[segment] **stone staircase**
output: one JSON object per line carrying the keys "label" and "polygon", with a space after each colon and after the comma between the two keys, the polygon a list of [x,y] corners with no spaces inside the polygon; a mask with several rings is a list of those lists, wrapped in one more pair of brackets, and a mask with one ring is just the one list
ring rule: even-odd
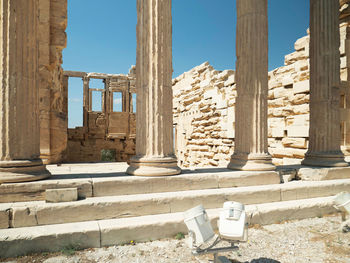
{"label": "stone staircase", "polygon": [[[182,175],[167,177],[136,177],[124,175],[126,165],[120,164],[86,164],[84,165],[48,166],[54,176],[48,180],[28,183],[0,185],[0,257],[9,257],[44,251],[57,251],[69,246],[84,248],[106,246],[127,243],[133,240],[138,242],[175,236],[179,232],[187,232],[183,219],[183,212],[199,204],[203,204],[212,220],[212,224],[215,228],[219,212],[224,202],[230,200],[245,203],[250,224],[272,224],[287,220],[317,217],[337,212],[333,207],[333,196],[342,191],[350,191],[350,171],[341,175],[339,179],[320,181],[295,181],[280,183],[282,174],[296,174],[297,170],[289,169],[278,172],[234,172],[223,168],[213,169],[186,170]],[[79,200],[70,202],[48,203],[44,201],[46,189],[68,188],[78,188]]]}

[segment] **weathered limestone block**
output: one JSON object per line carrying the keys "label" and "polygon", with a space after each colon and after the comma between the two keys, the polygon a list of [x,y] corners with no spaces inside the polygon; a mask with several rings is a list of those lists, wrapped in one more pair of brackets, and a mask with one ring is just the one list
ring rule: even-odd
{"label": "weathered limestone block", "polygon": [[294,63],[294,70],[297,72],[301,71],[305,71],[309,69],[309,61],[308,59],[306,60],[301,60]]}
{"label": "weathered limestone block", "polygon": [[0,229],[4,229],[9,228],[9,211],[7,210],[0,210]]}
{"label": "weathered limestone block", "polygon": [[[291,101],[292,104],[297,105],[309,103],[310,98],[309,94],[295,94],[293,97],[293,99]],[[309,111],[308,109],[308,111],[307,114]]]}
{"label": "weathered limestone block", "polygon": [[[284,157],[282,160],[282,164],[280,165],[300,165],[302,160],[303,159],[300,159]],[[285,183],[286,181],[286,177],[288,182],[289,181],[290,181],[294,179],[295,177],[295,175],[288,174],[288,175],[284,176],[286,175],[283,176],[284,180]]]}
{"label": "weathered limestone block", "polygon": [[233,74],[232,75],[231,74],[225,82],[224,85],[225,86],[227,87],[233,85],[235,82],[235,75]]}
{"label": "weathered limestone block", "polygon": [[273,108],[272,112],[272,116],[277,117],[285,117],[291,115],[292,111],[293,113],[293,108],[290,106],[285,106],[287,107],[279,108]]}
{"label": "weathered limestone block", "polygon": [[284,124],[284,120],[286,119],[282,118],[269,118],[268,121],[268,126],[273,128],[276,127],[283,127],[283,130],[285,126]]}
{"label": "weathered limestone block", "polygon": [[283,148],[282,141],[280,139],[274,138],[268,138],[269,149],[272,148]]}
{"label": "weathered limestone block", "polygon": [[306,148],[305,150],[292,148],[270,148],[272,156],[275,158],[281,158],[285,157],[294,158],[303,158],[306,151]]}
{"label": "weathered limestone block", "polygon": [[281,107],[285,106],[285,102],[284,98],[277,98],[279,99],[269,100],[268,102],[268,106],[271,107]]}
{"label": "weathered limestone block", "polygon": [[291,89],[286,89],[285,87],[282,87],[274,89],[274,98],[283,98],[288,97],[290,96],[292,92]]}
{"label": "weathered limestone block", "polygon": [[286,65],[276,69],[275,73],[281,81],[282,77],[283,79],[284,74],[286,74],[292,72],[294,69],[294,64],[289,64],[291,65]]}
{"label": "weathered limestone block", "polygon": [[307,104],[302,104],[300,105],[292,106],[292,108],[293,114],[298,115],[306,114],[309,113],[309,105]]}
{"label": "weathered limestone block", "polygon": [[275,166],[278,166],[283,165],[283,158],[272,158],[272,161]]}
{"label": "weathered limestone block", "polygon": [[11,225],[14,228],[31,226],[35,226],[38,225],[36,209],[33,207],[20,206],[16,206],[12,208],[12,212]]}
{"label": "weathered limestone block", "polygon": [[64,202],[77,201],[78,197],[78,193],[77,188],[61,188],[59,189],[47,189],[45,192],[45,198],[46,202],[53,203]]}
{"label": "weathered limestone block", "polygon": [[286,137],[282,139],[282,142],[283,146],[288,147],[298,148],[305,149],[307,148],[307,142],[305,138],[298,138]]}
{"label": "weathered limestone block", "polygon": [[226,70],[222,71],[222,72],[218,74],[218,79],[221,80],[226,80],[232,75],[235,73],[233,70]]}
{"label": "weathered limestone block", "polygon": [[309,125],[309,121],[310,115],[308,114],[301,114],[303,115],[288,116],[286,119],[286,125],[289,126],[307,126]]}
{"label": "weathered limestone block", "polygon": [[330,180],[341,179],[349,179],[350,177],[350,168],[346,167],[338,167],[334,168],[320,168],[316,169],[310,168],[300,168],[297,175],[301,180],[310,181]]}
{"label": "weathered limestone block", "polygon": [[85,248],[100,247],[101,234],[99,224],[95,221],[93,222],[83,222],[65,225],[65,227],[54,225],[42,226],[34,230],[31,228],[12,229],[7,236],[7,242],[2,242],[3,240],[4,234],[2,233],[0,256],[4,258],[23,256],[34,253],[41,253],[44,251],[54,252],[61,251],[66,248],[67,244],[78,244],[81,249]]}
{"label": "weathered limestone block", "polygon": [[299,39],[295,42],[294,47],[296,51],[305,50],[309,48],[310,36],[308,35],[306,36],[305,36]]}
{"label": "weathered limestone block", "polygon": [[308,93],[310,90],[310,82],[309,80],[305,80],[303,81],[302,81],[294,83],[293,88],[293,90],[294,94],[303,93]]}
{"label": "weathered limestone block", "polygon": [[308,80],[309,80],[309,71],[303,71],[301,72],[297,72],[296,77],[295,75],[294,81],[297,82]]}
{"label": "weathered limestone block", "polygon": [[268,93],[268,100],[271,100],[275,98],[274,95],[274,91],[273,90],[269,90]]}
{"label": "weathered limestone block", "polygon": [[293,79],[291,75],[287,75],[283,77],[282,80],[282,85],[285,87],[289,85],[292,85],[294,81],[293,80]]}
{"label": "weathered limestone block", "polygon": [[294,63],[299,60],[306,59],[308,56],[307,52],[304,50],[300,50],[302,51],[296,51],[292,53],[285,56],[285,65],[290,65]]}
{"label": "weathered limestone block", "polygon": [[285,133],[284,135],[284,129],[282,125],[281,127],[269,128],[268,131],[268,137],[276,138],[280,138],[284,137]]}
{"label": "weathered limestone block", "polygon": [[288,126],[287,129],[287,136],[290,137],[305,137],[305,138],[309,136],[309,126]]}

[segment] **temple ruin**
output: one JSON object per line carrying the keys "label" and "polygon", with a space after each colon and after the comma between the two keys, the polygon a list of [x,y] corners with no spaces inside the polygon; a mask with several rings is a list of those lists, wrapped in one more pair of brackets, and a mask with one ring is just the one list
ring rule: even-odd
{"label": "temple ruin", "polygon": [[[21,58],[3,56],[9,64],[8,71],[3,77],[21,74],[32,77],[17,80],[27,82],[27,86],[37,90],[33,94],[26,94],[34,98],[13,94],[13,102],[5,103],[6,96],[3,96],[3,105],[18,105],[29,100],[34,100],[30,109],[22,108],[24,112],[12,110],[4,111],[4,127],[13,127],[3,134],[2,160],[37,160],[40,143],[40,156],[45,164],[69,162],[98,162],[102,160],[101,151],[110,151],[113,161],[129,161],[133,155],[151,157],[157,168],[159,164],[150,156],[162,156],[175,167],[174,158],[172,132],[174,131],[177,162],[181,167],[210,166],[227,166],[235,148],[239,152],[252,154],[256,153],[269,154],[274,165],[300,164],[310,146],[311,129],[309,135],[310,121],[310,65],[313,60],[309,60],[310,34],[295,42],[295,52],[285,56],[285,65],[268,73],[263,81],[266,91],[258,93],[265,94],[268,102],[265,106],[258,101],[253,104],[262,106],[262,112],[268,111],[267,116],[241,109],[240,100],[257,92],[256,91],[240,96],[239,85],[252,86],[244,81],[240,85],[239,61],[237,72],[230,70],[219,72],[206,63],[193,69],[174,79],[171,85],[171,28],[161,27],[153,34],[159,34],[164,42],[151,44],[166,45],[170,49],[160,50],[159,59],[156,64],[141,64],[128,75],[114,75],[66,71],[62,70],[62,49],[66,46],[67,2],[54,0],[34,1],[28,5],[27,17],[21,16],[21,19],[28,19],[32,26],[28,32],[21,29],[21,24],[13,21],[18,33],[25,37],[31,32],[40,32],[40,35],[31,34],[32,41],[39,40],[38,56],[31,60],[35,71],[20,71],[11,65],[21,64]],[[329,92],[327,99],[340,101],[338,113],[329,118],[333,121],[339,119],[341,137],[338,132],[325,130],[321,141],[329,140],[326,133],[331,132],[333,139],[340,142],[344,155],[348,154],[349,135],[348,108],[348,33],[347,4],[343,0],[341,12],[340,30],[333,34],[340,36],[340,59],[340,72],[341,80],[338,91],[334,90],[336,98]],[[82,78],[83,100],[83,126],[68,130],[68,78]],[[146,47],[139,46],[137,58],[148,57],[146,51],[157,47],[148,46],[147,37],[151,37],[153,29],[143,28],[144,22],[147,27],[148,16],[144,16],[145,21],[138,21],[138,42]],[[159,85],[160,89],[152,90],[138,95],[140,116],[132,109],[133,98],[135,103],[137,86],[148,85],[150,79]],[[94,92],[101,93],[101,112],[92,111],[92,96]],[[17,45],[4,44],[12,42],[11,35],[2,42],[10,54],[14,48],[22,49],[20,38],[16,38]],[[120,93],[123,101],[120,113],[113,110],[113,95]],[[89,87],[89,79],[100,79],[104,81],[105,89],[97,90]],[[239,115],[243,118],[243,123],[248,125],[247,116],[256,116],[250,128],[246,127],[241,136],[239,131],[240,123]],[[156,69],[146,68],[150,65],[158,66],[165,70],[158,81],[152,74]],[[10,13],[4,12],[15,3],[3,1],[3,17],[13,18]],[[158,114],[149,117],[151,122],[147,125],[147,117],[142,114],[161,111],[162,119],[157,119]],[[332,142],[330,148],[325,147],[321,152],[335,151],[338,143]],[[173,107],[174,120],[171,122],[171,86],[173,86]],[[147,100],[156,98],[158,93],[158,100],[166,106],[159,105],[159,109],[153,107],[158,104]],[[252,43],[266,41],[264,33],[261,40],[252,41],[247,38],[241,41]],[[267,46],[258,61],[267,61]],[[267,72],[266,65],[260,66],[254,62],[248,62],[260,69]],[[241,141],[245,146],[249,140],[251,147],[239,150]],[[12,21],[4,24],[3,30],[10,30]],[[23,153],[26,141],[31,141],[31,146]],[[140,162],[135,160],[131,162],[131,167],[138,167]],[[254,127],[260,123],[265,123],[267,118],[269,126]],[[138,9],[139,17],[149,6]],[[18,133],[12,134],[13,129],[25,132],[25,136]],[[265,27],[266,17],[257,24]],[[249,129],[255,129],[254,135],[246,134]],[[253,50],[257,46],[248,47],[244,44],[242,48]],[[243,102],[244,107],[251,109],[255,107]],[[238,23],[237,44],[241,36]],[[139,129],[136,129],[136,119],[140,119]],[[238,9],[243,10],[253,8],[249,5]],[[35,112],[30,118],[25,112]],[[248,135],[246,139],[235,139],[244,135]],[[12,125],[23,125],[23,130]],[[170,21],[161,21],[166,27]],[[248,33],[244,31],[242,37],[248,37]],[[5,85],[18,85],[13,81]],[[252,68],[249,77],[265,73],[251,74]],[[167,19],[171,19],[170,11],[168,11]],[[265,97],[259,96],[259,100],[265,101]],[[11,138],[16,141],[11,147]],[[262,32],[266,28],[261,28],[256,32]],[[34,83],[38,83],[38,89],[34,88]],[[37,21],[30,20],[34,17],[38,17]],[[254,99],[247,97],[249,103]],[[154,121],[161,121],[156,126]],[[255,145],[261,147],[254,150]],[[244,63],[249,59],[245,56]],[[262,9],[257,13],[267,11]],[[144,31],[150,34],[140,34]],[[139,140],[139,147],[135,146]],[[31,122],[25,125],[26,120]]]}
{"label": "temple ruin", "polygon": [[[67,0],[0,0],[0,56],[1,62],[0,127],[0,257],[9,257],[31,252],[56,251],[69,242],[76,242],[83,248],[119,244],[132,240],[146,240],[172,236],[184,229],[182,211],[202,203],[209,209],[212,220],[217,220],[217,210],[226,200],[238,200],[248,206],[249,224],[266,224],[336,213],[332,199],[335,194],[350,189],[350,169],[347,161],[350,154],[350,59],[350,9],[348,0],[310,0],[310,27],[305,36],[294,43],[295,52],[285,56],[285,65],[268,73],[268,29],[267,0],[237,0],[236,70],[217,71],[206,62],[172,80],[172,29],[171,0],[137,0],[137,62],[127,75],[71,71],[62,68],[62,51],[66,46]],[[83,92],[83,123],[82,127],[68,128],[68,94],[70,77],[80,79]],[[94,110],[93,94],[100,94],[100,109]],[[89,83],[95,79],[103,81],[103,87],[96,88]],[[110,162],[101,163],[107,153]]]}
{"label": "temple ruin", "polygon": [[[203,167],[208,166],[219,167],[227,165],[234,150],[235,136],[235,106],[237,99],[236,74],[233,70],[217,71],[207,62],[173,79],[174,105],[174,120],[176,144],[176,152],[181,166],[188,167]],[[275,165],[287,165],[300,164],[308,148],[309,138],[310,113],[309,109],[310,95],[310,69],[309,50],[310,34],[295,41],[295,52],[285,55],[285,65],[269,72],[268,111],[268,150]],[[340,126],[341,132],[340,145],[345,156],[349,155],[350,132],[348,115],[349,107],[349,90],[347,57],[349,56],[346,47],[348,40],[347,33],[348,23],[340,23],[340,66],[341,70],[340,101]]]}
{"label": "temple ruin", "polygon": [[[110,151],[111,155],[110,161],[126,162],[135,152],[136,122],[136,99],[135,76],[135,69],[132,68],[129,75],[113,75],[92,73],[64,71],[64,89],[68,91],[68,80],[73,77],[82,79],[83,89],[83,127],[68,128],[68,142],[64,157],[63,162],[97,162],[103,160],[103,151]],[[103,89],[90,87],[89,83],[91,79],[99,79],[103,80],[104,85]],[[99,111],[94,110],[92,101],[94,92],[100,94],[100,107]]]}

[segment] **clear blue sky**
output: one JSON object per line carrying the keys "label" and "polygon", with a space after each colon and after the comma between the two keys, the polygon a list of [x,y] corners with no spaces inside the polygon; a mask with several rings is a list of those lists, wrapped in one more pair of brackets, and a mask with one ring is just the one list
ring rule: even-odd
{"label": "clear blue sky", "polygon": [[[131,65],[135,65],[136,57],[136,0],[68,0],[68,8],[67,47],[63,53],[63,70],[73,70],[91,72],[116,73],[127,73]],[[172,0],[173,28],[173,59],[174,77],[208,60],[216,70],[235,69],[235,28],[236,23],[235,0]],[[299,38],[305,35],[309,24],[309,0],[269,0],[269,70],[284,65],[284,56],[294,51],[294,42]],[[69,92],[69,127],[81,126],[82,121],[82,89],[80,80],[71,80]]]}

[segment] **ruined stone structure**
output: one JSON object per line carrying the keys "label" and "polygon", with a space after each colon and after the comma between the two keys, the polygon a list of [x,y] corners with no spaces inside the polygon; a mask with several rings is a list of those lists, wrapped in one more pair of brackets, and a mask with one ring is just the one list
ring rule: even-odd
{"label": "ruined stone structure", "polygon": [[[185,167],[198,166],[227,166],[234,151],[235,141],[235,127],[238,126],[235,114],[237,108],[236,104],[238,100],[236,82],[239,72],[235,73],[233,70],[216,71],[207,62],[181,75],[173,80],[174,102],[174,118],[176,145],[176,151],[180,164]],[[285,56],[285,65],[268,73],[268,145],[268,151],[272,156],[274,165],[300,164],[306,153],[309,142],[309,137],[310,65],[309,54],[310,34],[294,42],[295,52]],[[349,155],[348,151],[350,135],[348,118],[350,89],[348,79],[348,73],[349,67],[347,58],[349,53],[348,24],[346,20],[348,16],[344,10],[341,15],[342,20],[340,26],[340,51],[341,81],[339,98],[340,102],[340,118],[337,122],[341,127],[342,133],[340,139],[341,148],[345,154]],[[245,115],[239,111],[237,116],[242,116],[244,122]]]}
{"label": "ruined stone structure", "polygon": [[[131,240],[142,241],[171,237],[186,231],[182,212],[203,203],[215,227],[224,201],[233,200],[244,203],[249,225],[266,224],[335,214],[334,195],[350,189],[350,169],[344,159],[343,153],[349,155],[350,131],[349,105],[350,99],[349,71],[350,67],[349,0],[341,0],[340,26],[338,0],[310,0],[311,22],[309,35],[296,41],[295,52],[286,56],[284,67],[267,72],[267,0],[237,0],[237,73],[229,69],[218,73],[207,62],[178,77],[171,84],[172,60],[171,0],[137,0],[138,23],[137,28],[137,67],[127,75],[115,75],[69,71],[63,72],[61,66],[61,52],[65,45],[67,16],[67,0],[0,0],[0,259],[45,251],[61,251],[69,246],[87,248],[125,244]],[[83,93],[83,126],[67,130],[68,80],[73,77],[81,78]],[[124,161],[135,153],[128,163],[77,164],[47,165],[47,170],[40,156],[48,163],[100,161],[102,150],[115,150],[115,160]],[[101,110],[94,110],[92,98],[95,93],[101,94]],[[180,167],[220,166],[219,169],[188,169],[180,175]],[[93,79],[104,80],[104,87],[97,88],[90,84]],[[280,166],[275,169],[274,165],[300,163],[302,159],[306,165]],[[28,182],[49,177],[51,172],[54,176],[48,180]],[[174,153],[173,142],[177,148],[178,160]],[[130,174],[155,177],[126,176]],[[137,92],[136,115],[134,104]],[[309,167],[322,164],[328,167]],[[175,141],[172,133],[175,129]]]}
{"label": "ruined stone structure", "polygon": [[[38,179],[49,175],[38,155],[47,163],[59,163],[63,161],[100,161],[101,150],[116,150],[116,161],[126,161],[135,151],[136,156],[131,159],[127,173],[137,175],[171,175],[180,173],[173,147],[172,94],[171,84],[172,64],[172,37],[171,0],[138,0],[136,91],[132,86],[129,77],[68,72],[64,75],[61,67],[62,51],[66,44],[67,2],[56,0],[1,0],[1,56],[2,66],[1,83],[2,87],[1,98],[1,182]],[[310,35],[296,42],[296,52],[286,56],[286,66],[267,73],[267,26],[266,1],[251,0],[247,1],[239,0],[237,6],[238,21],[237,28],[237,74],[231,71],[217,72],[205,64],[174,80],[176,140],[180,165],[228,165],[231,169],[254,170],[273,170],[272,157],[275,164],[287,164],[305,156],[305,165],[347,166],[339,146],[341,141],[345,151],[349,140],[348,103],[348,63],[346,59],[348,52],[348,1],[311,0],[311,18]],[[67,97],[69,77],[81,77],[84,83],[84,127],[67,130]],[[103,96],[102,112],[94,112],[91,108],[90,92],[101,92]],[[113,96],[115,92],[123,92],[123,111],[116,113],[113,109]],[[90,78],[105,79],[105,88],[99,91],[88,87]],[[137,108],[135,129],[135,115],[130,108],[130,94],[137,91]],[[339,7],[341,7],[341,46],[339,55]],[[310,118],[308,107],[309,99],[311,103]],[[342,139],[339,132],[338,123],[342,129]],[[328,65],[332,67],[327,69],[321,65]],[[311,89],[309,94],[309,71]],[[340,86],[340,73],[343,80]],[[324,35],[317,32],[329,32]]]}
{"label": "ruined stone structure", "polygon": [[[135,147],[136,125],[135,115],[136,109],[134,108],[136,99],[135,76],[134,69],[132,69],[129,75],[118,75],[91,73],[68,71],[64,71],[64,89],[68,90],[68,79],[74,77],[82,79],[83,97],[83,127],[77,127],[73,129],[68,129],[68,142],[66,151],[64,161],[69,162],[94,162],[101,161],[102,156],[101,151],[110,151],[111,155],[110,161],[118,161],[120,162],[129,160],[131,156],[135,154]],[[101,107],[101,111],[94,111],[92,99],[93,92],[100,93],[102,98],[100,102]],[[104,89],[97,89],[90,86],[89,83],[91,79],[101,79],[104,83]]]}

